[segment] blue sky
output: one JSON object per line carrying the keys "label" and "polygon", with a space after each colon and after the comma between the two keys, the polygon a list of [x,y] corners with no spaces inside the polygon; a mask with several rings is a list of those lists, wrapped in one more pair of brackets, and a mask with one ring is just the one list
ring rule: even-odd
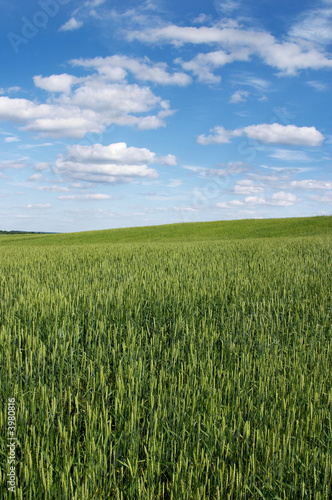
{"label": "blue sky", "polygon": [[307,1],[229,0],[202,1],[148,0],[142,2],[110,0],[63,0],[15,1],[1,0],[1,37],[0,54],[3,64],[0,85],[0,229],[65,232],[181,222],[318,215],[331,214],[332,184],[331,72],[332,68],[332,0]]}

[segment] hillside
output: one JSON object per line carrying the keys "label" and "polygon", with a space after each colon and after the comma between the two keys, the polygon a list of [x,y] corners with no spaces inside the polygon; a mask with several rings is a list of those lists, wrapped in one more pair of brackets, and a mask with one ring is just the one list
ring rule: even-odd
{"label": "hillside", "polygon": [[228,221],[220,221],[196,223],[182,223],[158,226],[151,226],[117,229],[59,234],[24,234],[0,235],[0,245],[8,244],[41,245],[67,245],[90,244],[125,243],[138,243],[148,241],[188,241],[221,240],[255,238],[288,237],[319,236],[332,235],[332,216],[316,216],[318,217],[275,219],[255,219]]}

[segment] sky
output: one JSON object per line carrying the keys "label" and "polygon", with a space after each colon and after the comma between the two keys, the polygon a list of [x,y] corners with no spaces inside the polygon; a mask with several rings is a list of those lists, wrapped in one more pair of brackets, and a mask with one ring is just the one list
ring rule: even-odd
{"label": "sky", "polygon": [[0,0],[0,55],[3,67],[0,78],[0,230],[66,232],[202,221],[330,215],[332,211],[332,124],[331,120],[332,26],[332,0],[278,0],[185,0],[120,0],[61,0],[17,1]]}

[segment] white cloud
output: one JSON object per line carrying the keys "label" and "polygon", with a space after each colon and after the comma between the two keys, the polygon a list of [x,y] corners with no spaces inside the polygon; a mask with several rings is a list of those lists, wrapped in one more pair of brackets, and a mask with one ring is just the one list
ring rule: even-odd
{"label": "white cloud", "polygon": [[322,44],[329,44],[332,40],[332,8],[324,8],[312,9],[308,11],[303,15],[301,20],[292,27],[289,33],[290,36],[307,40]]}
{"label": "white cloud", "polygon": [[223,178],[232,175],[237,175],[246,171],[247,167],[245,163],[240,161],[236,162],[230,162],[226,164],[222,164],[217,168],[211,168],[201,167],[195,166],[185,165],[182,167],[195,173],[201,177],[218,177]]}
{"label": "white cloud", "polygon": [[260,78],[256,76],[253,76],[247,73],[242,74],[241,72],[241,74],[237,76],[236,80],[234,83],[238,85],[250,86],[256,90],[261,92],[270,90],[271,86],[270,82],[264,79]]}
{"label": "white cloud", "polygon": [[324,139],[324,136],[314,127],[298,127],[294,125],[281,125],[277,123],[271,124],[264,124],[248,126],[243,129],[244,133],[250,138],[266,144],[282,144],[294,146],[300,145],[305,146],[320,146]]}
{"label": "white cloud", "polygon": [[103,194],[82,194],[80,195],[62,195],[58,196],[58,199],[63,200],[104,200],[111,199],[111,195]]}
{"label": "white cloud", "polygon": [[292,193],[288,193],[283,191],[281,191],[272,195],[271,200],[267,203],[271,205],[280,206],[292,206],[297,201],[297,197]]}
{"label": "white cloud", "polygon": [[312,179],[306,179],[304,180],[293,181],[289,184],[291,188],[303,189],[324,190],[332,190],[332,182],[330,181],[323,181]]}
{"label": "white cloud", "polygon": [[173,209],[174,211],[179,212],[197,212],[200,211],[196,208],[191,206],[174,206]]}
{"label": "white cloud", "polygon": [[297,201],[297,197],[293,193],[289,193],[282,191],[275,193],[268,199],[251,196],[244,199],[245,203],[252,205],[260,205],[281,206],[292,206]]}
{"label": "white cloud", "polygon": [[33,77],[34,84],[38,87],[43,89],[49,92],[59,92],[68,93],[71,89],[74,84],[80,81],[80,79],[75,77],[75,76],[64,73],[65,74],[55,75],[55,74],[48,77],[42,77],[41,75],[37,75]]}
{"label": "white cloud", "polygon": [[147,57],[137,59],[126,56],[114,55],[106,58],[99,57],[92,59],[75,59],[71,61],[72,65],[96,69],[99,74],[112,81],[121,81],[125,79],[129,70],[139,81],[150,81],[157,84],[166,85],[172,85],[187,86],[191,81],[191,77],[185,73],[181,72],[169,73],[166,63],[152,63]]}
{"label": "white cloud", "polygon": [[311,69],[315,69],[315,70],[332,68],[332,59],[323,52],[314,47],[310,47],[305,43],[295,42],[274,43],[269,46],[261,47],[259,51],[258,51],[265,63],[279,70],[281,75],[296,75],[300,70]]}
{"label": "white cloud", "polygon": [[239,49],[235,49],[232,53],[222,50],[206,53],[199,54],[194,58],[191,61],[185,62],[180,58],[176,59],[176,62],[181,65],[184,70],[192,72],[196,76],[198,77],[199,81],[206,83],[219,83],[222,77],[214,75],[213,70],[235,61],[247,61],[249,58],[248,50],[244,47]]}
{"label": "white cloud", "polygon": [[249,96],[249,92],[245,91],[238,90],[231,96],[230,103],[235,103],[244,102],[246,101],[248,96]]}
{"label": "white cloud", "polygon": [[277,149],[272,153],[268,156],[284,161],[310,161],[310,158],[305,151],[293,150]]}
{"label": "white cloud", "polygon": [[53,146],[53,143],[38,143],[34,144],[25,144],[21,146],[20,145],[20,149],[32,149],[42,147],[46,147]]}
{"label": "white cloud", "polygon": [[[71,179],[93,182],[106,183],[115,183],[128,182],[138,178],[157,178],[158,174],[155,169],[148,167],[149,164],[158,162],[158,157],[152,152],[146,148],[127,147],[126,143],[115,143],[108,146],[97,144],[90,146],[86,146],[76,145],[67,147],[67,156],[60,155],[56,161],[55,166],[55,173]],[[170,155],[173,161],[174,156]]]}
{"label": "white cloud", "polygon": [[242,179],[244,180],[240,180],[235,184],[234,188],[234,192],[238,194],[249,194],[263,192],[264,188],[261,186],[255,185],[255,184],[252,180]]}
{"label": "white cloud", "polygon": [[210,130],[211,134],[207,136],[203,135],[199,135],[197,142],[203,145],[226,143],[230,142],[231,138],[245,135],[249,138],[265,144],[282,144],[292,146],[304,146],[313,147],[320,146],[325,137],[314,127],[298,127],[294,125],[281,125],[277,123],[265,124],[254,125],[230,131],[218,126]]}
{"label": "white cloud", "polygon": [[38,180],[42,178],[42,174],[34,174],[28,178],[28,181],[34,181]]}
{"label": "white cloud", "polygon": [[147,43],[166,42],[171,43],[176,46],[180,46],[185,43],[198,44],[207,44],[221,42],[225,40],[225,34],[229,32],[216,27],[183,27],[172,24],[166,26],[146,29],[145,31],[132,31],[127,34],[127,38],[131,41],[136,39]]}
{"label": "white cloud", "polygon": [[176,166],[177,164],[177,160],[175,156],[171,154],[166,155],[168,156],[164,156],[156,157],[156,161],[163,165],[172,166]]}
{"label": "white cloud", "polygon": [[75,17],[72,17],[64,24],[59,28],[59,31],[73,31],[78,29],[83,26],[83,22],[82,21],[78,21]]}
{"label": "white cloud", "polygon": [[27,165],[21,160],[11,160],[7,161],[4,161],[0,162],[0,172],[1,170],[12,169],[21,169],[25,167]]}
{"label": "white cloud", "polygon": [[182,185],[183,184],[181,180],[179,179],[170,179],[170,183],[165,186],[171,188],[176,188]]}
{"label": "white cloud", "polygon": [[9,93],[16,93],[20,91],[21,89],[21,87],[17,86],[12,86],[8,88],[7,91]]}
{"label": "white cloud", "polygon": [[4,139],[4,142],[8,143],[17,142],[21,141],[21,139],[20,139],[16,136],[9,136]]}
{"label": "white cloud", "polygon": [[225,143],[229,143],[232,136],[232,131],[227,131],[224,127],[220,126],[217,126],[212,129],[209,131],[213,133],[212,134],[207,136],[203,135],[200,135],[197,140],[198,143],[202,145],[218,144]]}
{"label": "white cloud", "polygon": [[67,136],[77,138],[82,138],[87,131],[100,132],[103,127],[98,121],[98,117],[93,111],[87,110],[81,110],[77,107],[71,106],[64,106],[48,104],[37,104],[25,99],[13,99],[6,97],[0,97],[0,120],[7,120],[13,122],[22,123],[27,122],[23,129],[35,132],[39,132],[41,136],[52,136],[56,137]]}
{"label": "white cloud", "polygon": [[205,24],[209,22],[211,20],[210,16],[207,15],[203,13],[202,13],[197,16],[197,17],[192,20],[193,24]]}
{"label": "white cloud", "polygon": [[91,8],[96,7],[104,3],[105,3],[106,0],[93,0],[89,1],[86,1],[84,5]]}
{"label": "white cloud", "polygon": [[31,209],[41,209],[50,208],[51,206],[51,204],[43,204],[37,203],[39,204],[30,204],[26,205],[26,208]]}
{"label": "white cloud", "polygon": [[68,187],[64,186],[59,186],[61,185],[53,184],[55,185],[45,186],[38,186],[37,189],[38,191],[55,192],[69,192],[71,191]]}
{"label": "white cloud", "polygon": [[[246,29],[238,27],[227,27],[221,28],[217,26],[209,27],[204,26],[198,27],[184,27],[170,24],[165,26],[137,31],[133,30],[126,35],[129,40],[139,40],[146,43],[170,43],[177,47],[187,43],[198,45],[203,44],[220,46],[218,52],[206,53],[200,53],[191,61],[183,63],[184,69],[191,70],[200,77],[204,75],[199,70],[199,64],[209,73],[208,77],[212,82],[213,78],[218,78],[210,72],[216,68],[237,60],[248,61],[253,56],[258,56],[267,64],[279,70],[280,74],[295,75],[299,70],[308,69],[332,68],[332,59],[316,46],[308,45],[307,41],[296,39],[287,40],[280,42],[273,36],[267,32],[251,29]],[[214,54],[220,55],[216,60]]]}
{"label": "white cloud", "polygon": [[[308,198],[319,202],[321,204],[332,204],[332,195],[329,195],[323,196],[320,192],[319,195],[312,195],[308,196]],[[326,215],[330,215],[331,214],[325,213]]]}
{"label": "white cloud", "polygon": [[38,171],[42,171],[46,170],[50,168],[50,164],[46,162],[39,162],[34,165],[34,170]]}
{"label": "white cloud", "polygon": [[129,164],[127,165],[146,163],[152,163],[155,158],[155,154],[146,148],[127,147],[126,143],[122,142],[123,143],[115,143],[108,146],[104,146],[100,144],[95,144],[91,146],[77,145],[70,146],[66,149],[70,158],[83,163],[106,163],[111,161],[114,164]]}
{"label": "white cloud", "polygon": [[221,202],[216,204],[217,208],[229,209],[229,208],[249,206],[249,207],[257,205],[264,205],[273,206],[286,207],[294,205],[298,200],[294,194],[288,192],[280,191],[267,198],[260,197],[254,196],[250,196],[246,197],[243,201],[239,200],[232,200],[228,202]]}
{"label": "white cloud", "polygon": [[328,85],[322,82],[312,80],[307,82],[306,83],[317,91],[320,92],[324,91],[328,89]]}
{"label": "white cloud", "polygon": [[241,4],[241,2],[237,0],[215,0],[214,2],[214,6],[219,13],[226,15],[226,16],[231,14],[236,10],[240,8]]}
{"label": "white cloud", "polygon": [[129,85],[117,84],[108,84],[99,79],[91,79],[83,85],[76,89],[72,96],[67,96],[63,95],[59,100],[62,104],[68,104],[73,106],[77,106],[82,110],[86,109],[91,111],[100,113],[108,107],[112,115],[126,115],[130,113],[143,113],[148,111],[159,104],[162,101],[147,87],[141,87],[136,84]]}
{"label": "white cloud", "polygon": [[239,206],[243,206],[245,204],[243,201],[237,200],[232,200],[228,202],[220,202],[216,203],[216,207],[220,208],[224,208],[226,209]]}
{"label": "white cloud", "polygon": [[[16,98],[12,99],[7,96],[0,96],[0,120],[6,120],[16,123],[24,124],[23,129],[37,133],[41,136],[83,138],[87,132],[101,133],[108,126],[112,124],[135,126],[139,129],[154,129],[165,125],[165,118],[174,113],[169,108],[169,103],[157,96],[147,87],[141,87],[137,84],[117,83],[109,83],[102,77],[95,74],[82,80],[74,91],[69,92],[70,85],[76,81],[74,77],[59,75],[61,79],[56,79],[57,74],[47,78],[37,77],[34,82],[49,90],[65,90],[61,94],[45,104],[41,104],[25,99]],[[157,111],[156,114],[147,114],[153,110]]]}

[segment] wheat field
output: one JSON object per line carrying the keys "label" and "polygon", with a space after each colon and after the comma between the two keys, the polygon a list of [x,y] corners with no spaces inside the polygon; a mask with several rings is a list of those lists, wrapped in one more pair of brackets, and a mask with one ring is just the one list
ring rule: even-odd
{"label": "wheat field", "polygon": [[15,397],[18,446],[16,450],[16,499],[147,499],[325,499],[332,498],[332,423],[331,230],[323,234],[250,238],[205,238],[147,239],[126,242],[69,240],[53,245],[57,237],[30,237],[0,236],[0,254],[1,486],[3,498],[12,498],[7,489],[6,400]]}

